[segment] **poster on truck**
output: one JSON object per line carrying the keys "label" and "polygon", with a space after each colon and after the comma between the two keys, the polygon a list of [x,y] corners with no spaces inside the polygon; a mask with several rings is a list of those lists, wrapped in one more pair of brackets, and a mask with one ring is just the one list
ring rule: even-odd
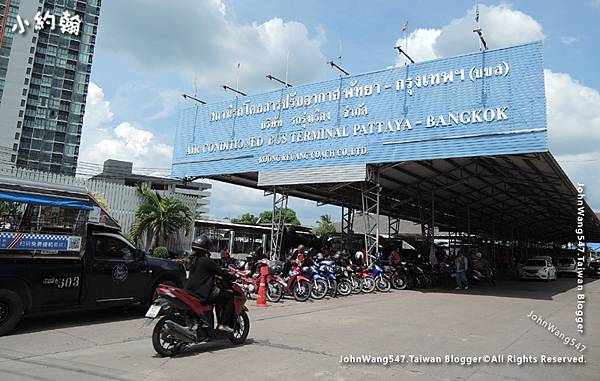
{"label": "poster on truck", "polygon": [[61,251],[81,251],[82,236],[47,234],[26,233],[14,232],[0,232],[0,250],[26,250]]}

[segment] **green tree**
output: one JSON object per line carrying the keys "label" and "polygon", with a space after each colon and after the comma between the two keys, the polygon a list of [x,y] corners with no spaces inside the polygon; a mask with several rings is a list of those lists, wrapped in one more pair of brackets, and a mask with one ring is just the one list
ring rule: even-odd
{"label": "green tree", "polygon": [[255,223],[256,225],[257,217],[250,213],[246,213],[244,214],[238,218],[232,218],[231,221],[232,223],[245,224],[249,224],[254,225]]}
{"label": "green tree", "polygon": [[320,238],[324,239],[332,235],[336,232],[336,228],[331,219],[331,216],[326,214],[327,215],[321,215],[320,220],[315,222],[318,222],[318,226],[315,230],[316,235]]}
{"label": "green tree", "polygon": [[21,212],[19,203],[14,202],[0,201],[0,216],[4,217],[4,220],[9,222],[14,225],[19,223],[21,216],[22,212]]}
{"label": "green tree", "polygon": [[138,186],[137,190],[142,202],[136,212],[136,220],[131,229],[131,234],[136,242],[140,242],[145,234],[150,233],[152,237],[150,248],[155,249],[160,243],[165,243],[169,235],[176,232],[183,228],[186,235],[190,233],[193,220],[192,213],[188,207],[179,200],[173,197],[163,197],[143,186]]}
{"label": "green tree", "polygon": [[[284,220],[286,224],[297,225],[302,225],[297,217],[297,216],[295,211],[289,208],[285,208],[284,213]],[[267,210],[260,213],[259,218],[261,223],[271,223],[273,214],[271,210]],[[276,217],[277,219],[282,210],[281,208],[276,208]]]}
{"label": "green tree", "polygon": [[99,193],[93,193],[93,196],[95,200],[96,200],[100,207],[104,209],[104,210],[108,210],[109,208],[108,202],[107,201],[103,194]]}

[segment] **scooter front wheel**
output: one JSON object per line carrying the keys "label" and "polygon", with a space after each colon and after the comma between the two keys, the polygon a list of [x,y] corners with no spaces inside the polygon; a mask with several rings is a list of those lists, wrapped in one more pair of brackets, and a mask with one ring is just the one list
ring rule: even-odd
{"label": "scooter front wheel", "polygon": [[376,289],[380,292],[389,292],[391,287],[390,281],[384,277],[380,276],[375,279],[375,285]]}
{"label": "scooter front wheel", "polygon": [[165,323],[168,319],[180,325],[185,325],[185,323],[181,317],[176,315],[166,315],[160,319],[153,329],[152,338],[153,347],[158,354],[163,357],[168,357],[173,356],[180,352],[184,348],[186,344],[178,340],[171,335],[168,328]]}
{"label": "scooter front wheel", "polygon": [[313,285],[311,292],[311,297],[314,299],[318,300],[322,299],[327,295],[328,291],[328,287],[327,282],[323,279],[315,279]]}
{"label": "scooter front wheel", "polygon": [[362,283],[363,285],[362,279],[358,278],[353,278],[352,281],[352,286],[351,293],[354,294],[359,294],[362,290]]}
{"label": "scooter front wheel", "polygon": [[363,278],[362,285],[362,291],[366,293],[372,293],[375,289],[376,285],[374,279],[369,277],[365,278]]}
{"label": "scooter front wheel", "polygon": [[352,290],[352,285],[349,281],[345,280],[341,280],[338,284],[337,288],[338,292],[341,296],[347,296],[351,294]]}
{"label": "scooter front wheel", "polygon": [[310,298],[311,294],[311,286],[309,282],[305,280],[299,280],[294,284],[292,292],[295,300],[300,302],[304,302],[308,300]]}
{"label": "scooter front wheel", "polygon": [[236,345],[239,345],[244,343],[249,333],[250,325],[249,318],[245,310],[241,312],[235,324],[234,331],[230,339],[231,342]]}
{"label": "scooter front wheel", "polygon": [[283,285],[275,280],[270,280],[267,285],[267,290],[266,295],[268,300],[273,303],[277,303],[278,302],[282,299],[284,291],[283,289]]}
{"label": "scooter front wheel", "polygon": [[391,280],[392,286],[396,289],[403,290],[407,288],[408,286],[408,280],[405,274],[396,274],[392,276]]}

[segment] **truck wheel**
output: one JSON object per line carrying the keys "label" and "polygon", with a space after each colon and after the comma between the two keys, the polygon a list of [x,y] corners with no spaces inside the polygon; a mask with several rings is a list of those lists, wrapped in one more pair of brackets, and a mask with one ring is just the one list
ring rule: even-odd
{"label": "truck wheel", "polygon": [[0,290],[0,337],[10,332],[19,322],[23,314],[23,303],[18,294],[10,290],[2,289],[4,290]]}

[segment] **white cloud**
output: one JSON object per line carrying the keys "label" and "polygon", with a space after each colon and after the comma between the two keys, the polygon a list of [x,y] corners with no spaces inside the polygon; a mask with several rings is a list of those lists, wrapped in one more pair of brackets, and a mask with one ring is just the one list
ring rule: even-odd
{"label": "white cloud", "polygon": [[[442,57],[454,56],[479,50],[479,41],[473,30],[475,26],[475,6],[467,11],[463,17],[454,19],[448,24],[439,29],[417,29],[410,34],[408,40],[408,53],[416,62]],[[480,23],[488,48],[497,48],[544,39],[542,26],[530,16],[520,11],[512,9],[508,4],[500,4],[491,6],[479,5]],[[401,37],[396,43],[404,46],[404,41]],[[404,63],[404,60],[397,60],[396,64]]]}
{"label": "white cloud", "polygon": [[[225,83],[234,85],[238,74],[241,89],[251,92],[273,86],[263,77],[267,74],[285,76],[286,58],[289,51],[289,82],[297,84],[321,79],[325,71],[325,58],[320,49],[324,38],[322,29],[318,29],[313,37],[303,23],[274,18],[260,24],[238,24],[227,18],[223,1],[179,0],[175,2],[156,2],[150,7],[142,0],[130,0],[113,9],[107,8],[102,15],[102,37],[97,48],[113,51],[136,62],[140,68],[175,72],[190,80],[196,76],[200,86],[215,88]],[[241,63],[239,73],[236,68]]]}
{"label": "white cloud", "polygon": [[549,138],[550,149],[573,183],[581,182],[586,184],[585,192],[587,200],[593,208],[600,209],[600,179],[597,175],[597,167],[600,162],[600,107],[600,93],[595,89],[585,86],[565,73],[555,73],[549,70],[545,70],[545,76]]}
{"label": "white cloud", "polygon": [[560,39],[561,42],[566,45],[571,45],[580,41],[580,37],[570,36],[561,36]]}
{"label": "white cloud", "polygon": [[[600,207],[600,178],[595,174],[600,158],[600,94],[596,89],[585,86],[565,73],[555,73],[550,70],[544,70],[547,104],[548,131],[550,151],[557,155],[557,159],[572,181],[587,183],[588,202],[594,207]],[[475,8],[471,8],[462,18],[452,20],[449,24],[439,29],[417,29],[409,35],[408,52],[418,61],[478,51],[478,41],[473,33]],[[480,5],[480,22],[489,48],[496,48],[545,38],[540,24],[530,16],[505,4],[495,6]],[[563,36],[560,41],[567,44],[576,42],[578,38]],[[403,64],[404,61],[397,60],[396,64]],[[405,44],[400,38],[397,43]]]}
{"label": "white cloud", "polygon": [[86,103],[86,108],[84,116],[84,124],[88,130],[93,129],[99,130],[103,124],[112,122],[114,115],[110,108],[109,102],[104,99],[104,94],[102,89],[94,83],[90,81],[88,88],[88,93]]}
{"label": "white cloud", "polygon": [[109,101],[105,99],[102,89],[94,83],[90,82],[86,104],[79,160],[79,172],[88,175],[94,173],[101,172],[101,164],[107,159],[114,159],[134,162],[134,168],[168,168],[172,157],[172,146],[156,141],[153,133],[128,122],[121,122],[114,129],[111,125],[114,115]]}
{"label": "white cloud", "polygon": [[[544,35],[540,24],[530,16],[520,11],[513,9],[507,3],[493,6],[479,5],[480,23],[488,48],[497,48],[544,39]],[[475,7],[473,7],[461,18],[453,20],[441,29],[441,33],[434,45],[435,52],[440,56],[451,56],[476,51],[480,48],[476,34],[472,32],[475,26]]]}
{"label": "white cloud", "polygon": [[568,73],[555,73],[549,70],[545,70],[545,77],[549,134],[551,151],[563,155],[583,154],[593,152],[600,152],[600,102],[600,93],[595,89],[586,86],[573,79]]}
{"label": "white cloud", "polygon": [[[404,49],[406,49],[411,58],[417,62],[431,60],[438,57],[434,51],[433,46],[436,40],[441,35],[441,30],[435,29],[415,29],[406,39],[401,38],[396,41],[396,46],[400,46]],[[396,66],[399,66],[407,62],[406,57],[398,55],[396,62]]]}

